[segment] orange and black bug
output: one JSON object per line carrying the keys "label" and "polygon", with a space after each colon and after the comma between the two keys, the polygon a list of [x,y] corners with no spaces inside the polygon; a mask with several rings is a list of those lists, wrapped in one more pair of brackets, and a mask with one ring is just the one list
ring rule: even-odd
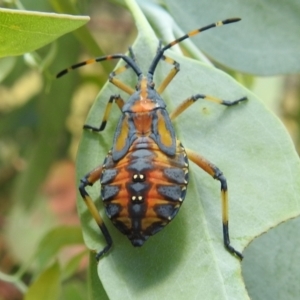
{"label": "orange and black bug", "polygon": [[[126,103],[119,95],[110,96],[102,121],[99,127],[84,125],[85,129],[100,132],[105,129],[106,124],[113,102],[117,104],[122,114],[119,120],[114,137],[112,147],[105,158],[104,163],[90,172],[81,179],[79,190],[91,214],[100,228],[108,244],[96,254],[98,260],[112,247],[112,239],[94,203],[87,192],[85,187],[93,185],[100,178],[101,188],[101,196],[107,215],[118,229],[129,238],[133,246],[142,246],[147,239],[158,232],[175,217],[186,195],[189,178],[188,159],[189,159],[221,183],[222,212],[223,232],[224,245],[229,252],[242,259],[243,255],[232,247],[229,240],[227,182],[222,172],[214,165],[201,156],[190,150],[184,148],[176,137],[172,123],[175,118],[199,99],[209,100],[227,106],[232,106],[244,101],[246,97],[233,101],[222,100],[208,95],[196,94],[186,99],[170,115],[166,110],[166,105],[160,95],[179,71],[179,63],[163,54],[166,50],[186,39],[208,29],[219,26],[239,21],[239,18],[232,18],[212,24],[190,32],[163,47],[160,42],[156,55],[151,63],[146,76],[145,77],[135,60],[134,52],[129,48],[129,56],[122,54],[116,54],[95,58],[75,65],[60,72],[57,77],[61,76],[76,68],[96,62],[115,59],[122,59],[127,63],[110,74],[109,81],[117,87],[130,95]],[[156,90],[154,87],[153,76],[160,59],[174,66]],[[129,68],[134,71],[138,79],[135,90],[115,77]]]}

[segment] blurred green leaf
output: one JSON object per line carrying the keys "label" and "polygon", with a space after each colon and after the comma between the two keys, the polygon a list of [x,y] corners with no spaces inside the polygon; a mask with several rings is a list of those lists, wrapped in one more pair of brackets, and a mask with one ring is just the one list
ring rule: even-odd
{"label": "blurred green leaf", "polygon": [[72,276],[78,269],[79,266],[83,258],[83,257],[87,256],[87,250],[84,250],[70,259],[62,271],[62,276],[63,280],[65,280]]}
{"label": "blurred green leaf", "polygon": [[57,253],[65,246],[83,244],[81,229],[80,227],[73,227],[61,226],[56,228],[55,228],[45,235],[39,244],[35,257],[38,264],[41,267],[45,266],[50,260],[54,258]]}
{"label": "blurred green leaf", "polygon": [[83,25],[90,20],[88,17],[80,16],[62,15],[49,13],[15,10],[0,8],[0,57],[9,56],[21,55],[27,52],[33,51],[53,41],[63,35]]}
{"label": "blurred green leaf", "polygon": [[[299,55],[300,51],[299,33],[300,21],[300,2],[297,0],[277,1],[267,0],[262,2],[258,0],[248,1],[242,1],[230,0],[226,1],[226,5],[218,0],[192,0],[187,2],[184,0],[164,0],[163,2],[169,12],[179,26],[186,32],[212,23],[221,20],[233,17],[238,17],[243,18],[241,22],[220,28],[210,33],[206,32],[192,39],[194,43],[209,56],[228,67],[244,72],[260,75],[273,75],[300,72],[300,67]],[[157,19],[154,21],[163,23],[164,20]]]}
{"label": "blurred green leaf", "polygon": [[[57,157],[60,149],[64,142],[66,132],[65,125],[66,119],[69,113],[72,98],[79,76],[78,72],[73,72],[66,76],[58,80],[51,81],[51,88],[48,92],[44,87],[44,92],[39,94],[38,105],[40,119],[37,125],[38,129],[38,139],[36,143],[32,145],[31,152],[28,159],[28,165],[25,171],[21,175],[15,189],[15,198],[27,208],[31,207],[36,199],[37,192],[41,184],[45,178],[51,164]],[[57,72],[69,65],[77,59],[79,51],[78,44],[72,35],[66,35],[58,40],[58,50],[59,54],[52,65],[54,72]],[[72,49],[72,51],[68,51],[65,49]]]}
{"label": "blurred green leaf", "polygon": [[[227,75],[215,69],[177,55],[172,50],[165,53],[180,63],[181,71],[162,95],[171,111],[185,99],[193,94],[202,93],[230,100],[238,99],[246,95],[249,100],[235,107],[228,108],[200,100],[174,122],[178,137],[185,146],[197,151],[217,165],[224,173],[228,181],[230,196],[230,216],[231,242],[236,249],[241,250],[256,236],[281,222],[299,214],[300,172],[299,160],[289,136],[279,121],[248,91],[244,89]],[[223,249],[219,183],[214,181],[205,173],[191,163],[190,181],[186,201],[176,219],[160,233],[151,238],[142,248],[135,249],[126,238],[114,228],[107,218],[104,219],[112,235],[114,243],[113,250],[98,263],[98,271],[106,291],[110,299],[129,299],[141,297],[145,299],[161,298],[222,299],[247,299],[248,297],[243,281],[239,261]],[[106,130],[99,134],[84,131],[77,158],[78,180],[95,167],[102,163],[111,145],[116,124],[120,114],[118,108],[114,107],[108,121]],[[127,1],[136,21],[139,32],[139,37],[133,48],[142,69],[146,71],[156,51],[158,42],[147,22],[132,1]],[[82,200],[79,198],[78,207],[80,212],[85,241],[89,248],[98,251],[104,247],[105,241],[94,221],[89,214]],[[87,124],[98,126],[110,95],[121,92],[108,83],[102,90],[88,117]],[[171,67],[162,62],[156,72],[155,81],[158,85]],[[137,81],[129,71],[120,78],[133,87]],[[93,199],[99,199],[99,184],[97,183],[89,191]],[[220,33],[225,41],[228,36],[225,32],[234,26],[225,26]],[[129,96],[121,93],[126,101]]]}
{"label": "blurred green leaf", "polygon": [[7,57],[0,59],[0,82],[2,82],[5,77],[10,73],[14,66],[16,62],[16,59],[13,57]]}
{"label": "blurred green leaf", "polygon": [[[21,205],[14,205],[9,214],[5,228],[5,241],[9,244],[11,255],[19,262],[23,265],[27,265],[31,262],[40,242],[44,237],[54,226],[54,217],[45,204],[45,198],[37,197],[38,198],[33,210],[29,212]],[[22,246],[20,250],[20,245]]]}
{"label": "blurred green leaf", "polygon": [[24,300],[57,300],[59,296],[61,288],[60,283],[60,269],[58,263],[55,263],[52,265],[40,275],[34,283],[29,287],[28,291],[25,296]]}
{"label": "blurred green leaf", "polygon": [[63,300],[87,300],[86,293],[86,286],[84,282],[77,280],[66,283],[66,284],[63,285],[63,288],[60,299]]}

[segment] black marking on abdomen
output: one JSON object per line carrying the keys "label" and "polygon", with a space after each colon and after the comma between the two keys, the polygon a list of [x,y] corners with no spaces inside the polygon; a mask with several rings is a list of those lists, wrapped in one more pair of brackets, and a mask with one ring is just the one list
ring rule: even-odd
{"label": "black marking on abdomen", "polygon": [[130,204],[128,208],[129,216],[132,221],[132,232],[136,234],[140,234],[141,230],[141,221],[144,217],[146,213],[147,209],[147,207],[145,203],[132,203],[134,204]]}
{"label": "black marking on abdomen", "polygon": [[118,170],[116,169],[105,169],[102,174],[101,179],[101,184],[108,184],[112,182],[113,182],[114,179],[118,173]]}
{"label": "black marking on abdomen", "polygon": [[139,182],[135,183],[129,183],[127,186],[130,192],[134,194],[140,194],[144,193],[148,191],[150,187],[150,184],[146,182],[142,183]]}
{"label": "black marking on abdomen", "polygon": [[116,197],[120,190],[120,187],[116,185],[102,185],[101,190],[101,197],[103,201],[108,201],[112,200]]}
{"label": "black marking on abdomen", "polygon": [[164,171],[165,176],[170,180],[175,183],[180,184],[184,184],[188,183],[186,181],[185,171],[181,168],[165,168]]}
{"label": "black marking on abdomen", "polygon": [[110,219],[111,218],[117,217],[117,215],[121,212],[122,208],[119,204],[109,203],[105,206],[106,213]]}
{"label": "black marking on abdomen", "polygon": [[146,210],[146,206],[145,204],[141,204],[137,203],[139,204],[133,204],[129,206],[129,208],[130,216],[135,217],[140,217],[142,218],[145,214]]}
{"label": "black marking on abdomen", "polygon": [[151,184],[146,182],[140,183],[142,182],[136,182],[134,183],[129,183],[126,185],[128,193],[128,194],[132,196],[131,199],[133,201],[137,200],[141,201],[145,199],[149,190],[151,186]]}
{"label": "black marking on abdomen", "polygon": [[174,218],[178,211],[180,206],[175,207],[173,204],[165,204],[161,205],[156,205],[154,209],[158,216],[161,218],[169,220],[169,221]]}
{"label": "black marking on abdomen", "polygon": [[182,197],[182,190],[181,186],[175,185],[158,185],[157,189],[158,193],[164,197],[165,199],[173,201],[180,201],[180,200]]}
{"label": "black marking on abdomen", "polygon": [[157,233],[161,230],[166,226],[167,223],[168,225],[169,220],[165,222],[156,222],[152,224],[152,225],[147,228],[146,233],[150,235],[153,235]]}
{"label": "black marking on abdomen", "polygon": [[131,171],[131,170],[135,172],[136,173],[142,173],[152,169],[152,164],[147,158],[147,160],[144,158],[137,158],[139,159],[135,159],[129,164],[131,165],[128,165],[127,169]]}

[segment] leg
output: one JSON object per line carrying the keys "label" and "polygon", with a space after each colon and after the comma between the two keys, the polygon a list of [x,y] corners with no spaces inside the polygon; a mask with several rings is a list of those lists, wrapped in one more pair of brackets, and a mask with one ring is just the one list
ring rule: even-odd
{"label": "leg", "polygon": [[232,106],[248,99],[245,97],[243,97],[237,100],[232,101],[224,100],[211,96],[207,95],[197,94],[195,95],[194,95],[182,102],[170,115],[171,120],[173,120],[190,106],[194,103],[199,99],[209,100],[210,101],[223,105],[228,106]]}
{"label": "leg", "polygon": [[209,174],[215,179],[219,180],[221,184],[221,189],[222,211],[223,234],[223,238],[225,247],[228,251],[242,260],[243,259],[243,255],[232,247],[230,244],[229,232],[228,221],[228,200],[227,183],[225,178],[222,172],[218,168],[201,156],[190,150],[186,148],[186,151],[188,158],[205,171]]}
{"label": "leg", "polygon": [[96,259],[98,260],[107,252],[108,252],[112,245],[112,239],[95,205],[93,201],[90,197],[86,190],[86,186],[91,186],[100,178],[102,171],[102,166],[100,166],[95,169],[83,177],[81,180],[79,188],[80,193],[92,216],[94,220],[95,220],[101,231],[104,236],[107,243],[103,250],[99,251],[96,255]]}
{"label": "leg", "polygon": [[179,63],[172,59],[164,55],[161,58],[161,60],[163,60],[168,63],[174,66],[170,71],[166,77],[157,89],[157,91],[160,95],[161,94],[179,71],[180,70],[180,66]]}
{"label": "leg", "polygon": [[131,67],[127,64],[118,68],[109,75],[109,81],[120,89],[129,94],[130,95],[132,95],[135,91],[135,90],[126,84],[124,83],[120,80],[116,78],[115,77],[115,76],[122,73]]}
{"label": "leg", "polygon": [[[128,63],[125,65],[120,67],[111,73],[109,77],[109,81],[116,86],[130,95],[132,95],[135,91],[134,89],[129,86],[125,84],[120,80],[116,78],[115,77],[115,76],[124,72],[131,67]],[[131,47],[129,47],[129,55],[132,59],[135,64],[136,62],[136,57]]]}
{"label": "leg", "polygon": [[111,96],[106,106],[105,112],[100,126],[99,128],[88,125],[84,125],[83,129],[90,129],[93,131],[99,132],[104,130],[110,113],[113,102],[115,102],[121,110],[124,104],[124,100],[118,95],[115,95]]}

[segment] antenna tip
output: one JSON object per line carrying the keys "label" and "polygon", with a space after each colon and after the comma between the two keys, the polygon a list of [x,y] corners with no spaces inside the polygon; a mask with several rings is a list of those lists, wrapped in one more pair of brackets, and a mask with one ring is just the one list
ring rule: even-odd
{"label": "antenna tip", "polygon": [[241,20],[241,18],[231,18],[227,19],[222,22],[223,24],[227,24],[237,22]]}
{"label": "antenna tip", "polygon": [[66,69],[64,70],[63,70],[56,75],[56,78],[59,78],[63,76],[68,73],[68,71],[70,70]]}

